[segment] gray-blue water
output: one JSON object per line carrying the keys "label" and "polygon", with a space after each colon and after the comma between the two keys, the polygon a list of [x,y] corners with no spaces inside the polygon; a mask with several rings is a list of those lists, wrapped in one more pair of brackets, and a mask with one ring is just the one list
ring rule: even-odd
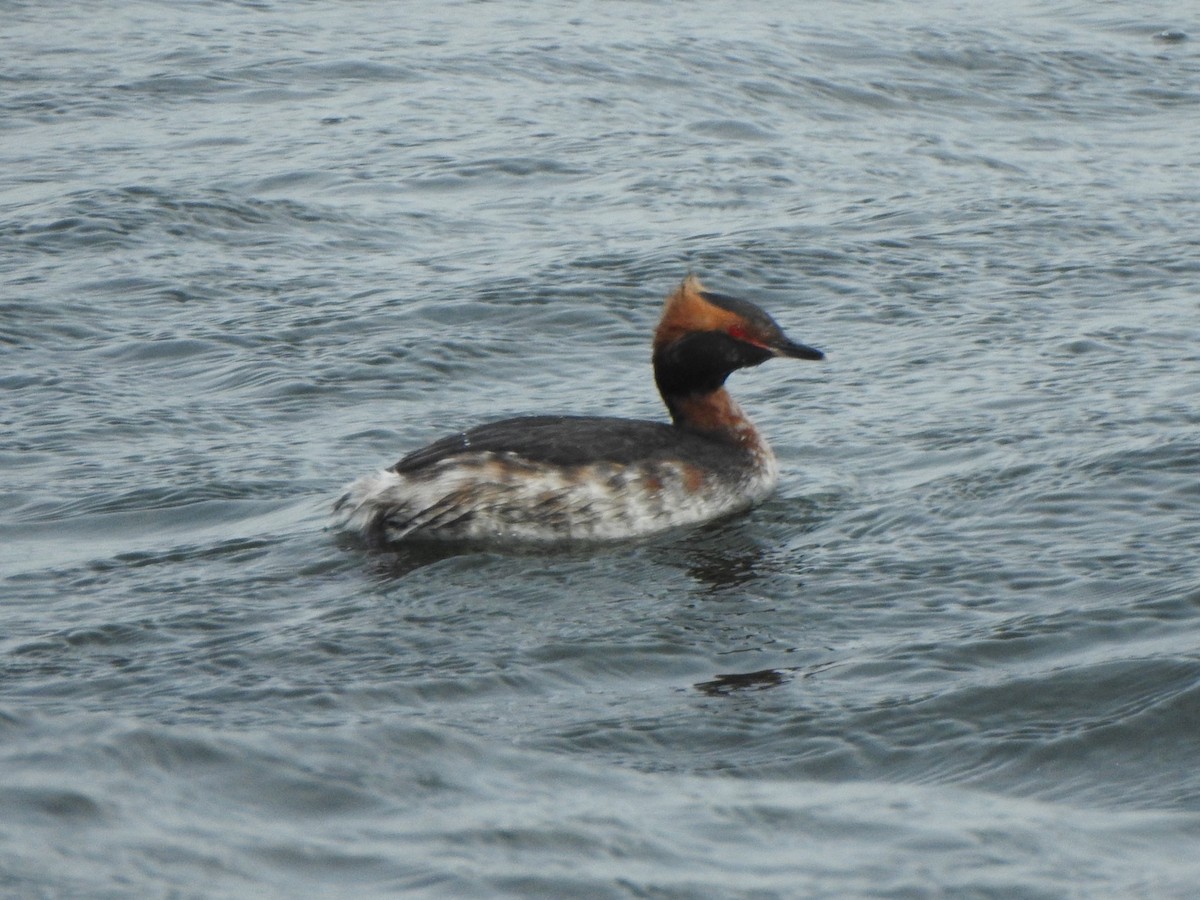
{"label": "gray-blue water", "polygon": [[[1193,897],[1200,874],[1200,19],[1190,3],[542,3],[126,2],[0,3],[0,895],[15,897],[543,896],[548,897]],[[663,297],[687,271],[767,307],[793,337],[829,351],[824,365],[775,363],[733,377],[731,389],[774,444],[786,474],[777,497],[734,521],[615,546],[539,552],[375,553],[324,530],[328,505],[344,483],[445,432],[507,414],[549,411],[659,417],[646,347]]]}

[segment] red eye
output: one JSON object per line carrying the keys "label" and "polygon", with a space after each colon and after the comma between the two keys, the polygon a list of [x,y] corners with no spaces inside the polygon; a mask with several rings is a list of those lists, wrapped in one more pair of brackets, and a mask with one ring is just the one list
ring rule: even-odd
{"label": "red eye", "polygon": [[739,325],[733,325],[728,328],[727,334],[735,339],[745,341],[749,343],[754,343],[749,339],[749,335],[743,327]]}

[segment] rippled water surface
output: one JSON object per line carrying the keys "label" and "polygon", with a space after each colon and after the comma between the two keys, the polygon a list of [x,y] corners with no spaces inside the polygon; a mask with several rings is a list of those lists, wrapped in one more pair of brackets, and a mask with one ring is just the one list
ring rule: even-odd
{"label": "rippled water surface", "polygon": [[[97,3],[4,3],[0,45],[0,892],[7,896],[886,897],[1191,897],[1200,878],[1200,237],[1200,20],[1186,3],[716,3]],[[646,348],[662,297],[687,271],[769,308],[793,337],[829,351],[824,365],[775,363],[733,377],[731,388],[774,443],[785,472],[778,496],[742,518],[626,544],[535,552],[373,552],[325,530],[327,506],[343,483],[443,433],[500,415],[547,411],[659,417]]]}

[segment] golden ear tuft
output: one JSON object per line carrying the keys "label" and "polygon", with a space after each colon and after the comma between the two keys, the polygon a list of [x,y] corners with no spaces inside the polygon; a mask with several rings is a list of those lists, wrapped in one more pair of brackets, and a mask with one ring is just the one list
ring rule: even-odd
{"label": "golden ear tuft", "polygon": [[714,305],[704,298],[703,293],[705,289],[698,277],[689,273],[674,291],[667,297],[662,316],[654,337],[654,347],[663,346],[690,332],[724,330],[738,318],[734,315]]}

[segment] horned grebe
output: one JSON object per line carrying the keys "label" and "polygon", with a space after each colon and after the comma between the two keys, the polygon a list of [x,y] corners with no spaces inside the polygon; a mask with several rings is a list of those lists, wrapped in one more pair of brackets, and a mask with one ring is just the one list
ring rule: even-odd
{"label": "horned grebe", "polygon": [[788,340],[770,316],[747,301],[708,291],[691,275],[669,296],[653,340],[653,366],[657,387],[670,414],[671,423],[605,417],[539,416],[504,419],[444,438],[411,453],[390,468],[352,483],[333,506],[338,525],[357,531],[373,543],[420,539],[536,541],[622,538],[704,521],[749,507],[767,497],[779,480],[774,453],[723,387],[727,377],[736,369],[756,366],[775,356],[820,360],[823,352]]}

